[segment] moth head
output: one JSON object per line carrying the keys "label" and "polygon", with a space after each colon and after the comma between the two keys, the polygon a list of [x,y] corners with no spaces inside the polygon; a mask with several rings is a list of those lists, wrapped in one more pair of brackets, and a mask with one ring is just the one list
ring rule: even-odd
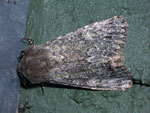
{"label": "moth head", "polygon": [[50,72],[51,71],[59,64],[59,62],[51,52],[46,49],[45,49],[40,46],[30,47],[30,46],[26,48],[22,52],[20,56],[19,62],[17,68],[17,70],[19,74],[19,76],[23,77],[29,80],[32,84],[41,82],[45,80],[46,79],[45,76],[47,76]]}

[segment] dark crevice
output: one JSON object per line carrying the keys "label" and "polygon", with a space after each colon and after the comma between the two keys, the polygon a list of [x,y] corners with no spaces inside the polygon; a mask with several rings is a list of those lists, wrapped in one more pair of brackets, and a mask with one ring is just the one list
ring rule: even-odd
{"label": "dark crevice", "polygon": [[133,79],[133,85],[139,85],[147,87],[150,87],[150,84],[148,84],[142,83],[142,80]]}

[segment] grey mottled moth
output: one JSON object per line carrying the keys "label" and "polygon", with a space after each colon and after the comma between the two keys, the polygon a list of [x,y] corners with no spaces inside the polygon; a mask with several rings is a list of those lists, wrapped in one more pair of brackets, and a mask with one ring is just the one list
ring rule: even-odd
{"label": "grey mottled moth", "polygon": [[45,82],[76,87],[85,88],[95,90],[124,90],[132,86],[132,78],[128,69],[124,65],[123,67],[122,61],[124,58],[122,51],[125,43],[127,22],[125,20],[122,16],[115,16],[115,17],[88,25],[62,36],[56,38],[56,39],[48,41],[44,44],[40,45],[29,46],[25,48],[20,57],[20,61],[19,61],[17,69],[20,77],[23,77],[30,81],[31,84],[36,84],[45,83]]}

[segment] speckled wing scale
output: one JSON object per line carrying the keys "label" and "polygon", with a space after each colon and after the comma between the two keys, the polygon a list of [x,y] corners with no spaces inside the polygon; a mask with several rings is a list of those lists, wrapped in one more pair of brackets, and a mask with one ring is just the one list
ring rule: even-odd
{"label": "speckled wing scale", "polygon": [[115,16],[115,17],[88,25],[79,29],[74,32],[69,33],[63,36],[58,37],[54,40],[48,41],[42,45],[30,46],[24,49],[23,53],[21,55],[17,70],[20,76],[24,77],[29,80],[33,84],[37,84],[46,82],[51,83],[70,86],[90,89],[97,90],[124,90],[132,86],[132,79],[129,71],[124,65],[123,67],[122,61],[124,57],[122,51],[125,43],[126,31],[127,22],[125,21],[123,17],[119,16]]}

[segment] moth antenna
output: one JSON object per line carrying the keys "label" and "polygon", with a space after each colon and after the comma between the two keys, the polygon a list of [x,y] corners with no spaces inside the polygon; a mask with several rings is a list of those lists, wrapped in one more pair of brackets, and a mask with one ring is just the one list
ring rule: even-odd
{"label": "moth antenna", "polygon": [[34,40],[27,37],[24,38],[20,40],[24,42],[25,41],[27,41],[28,44],[32,46],[33,44],[34,46]]}

